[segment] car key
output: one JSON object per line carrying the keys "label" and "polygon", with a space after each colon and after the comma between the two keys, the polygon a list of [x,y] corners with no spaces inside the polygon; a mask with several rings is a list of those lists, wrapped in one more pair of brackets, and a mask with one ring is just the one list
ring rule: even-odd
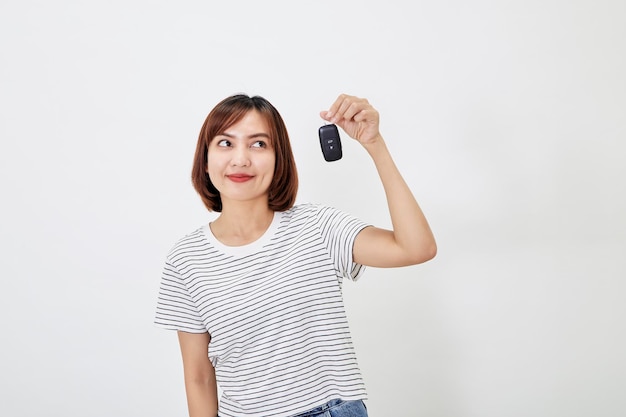
{"label": "car key", "polygon": [[338,160],[342,158],[342,149],[341,142],[338,130],[336,124],[327,124],[319,128],[319,136],[322,152],[326,161],[330,162]]}

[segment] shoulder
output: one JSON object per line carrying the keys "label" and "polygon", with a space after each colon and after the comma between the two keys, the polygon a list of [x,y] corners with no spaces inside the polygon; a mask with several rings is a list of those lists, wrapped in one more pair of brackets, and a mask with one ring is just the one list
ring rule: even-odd
{"label": "shoulder", "polygon": [[293,207],[285,211],[284,214],[288,216],[291,215],[301,215],[310,213],[319,210],[320,205],[315,203],[307,202],[303,202],[294,205]]}
{"label": "shoulder", "polygon": [[203,230],[204,226],[202,226],[197,228],[192,231],[187,233],[178,239],[170,248],[167,254],[167,260],[173,261],[179,258],[183,254],[191,252],[196,248],[201,247],[206,241]]}
{"label": "shoulder", "polygon": [[321,228],[340,226],[354,222],[361,223],[361,221],[348,213],[333,206],[322,204],[309,202],[298,204],[283,214],[283,218],[289,223],[305,222],[310,225],[315,224]]}
{"label": "shoulder", "polygon": [[282,213],[282,217],[290,222],[301,220],[317,221],[331,213],[336,213],[340,211],[328,205],[309,202],[303,202],[295,205],[290,209]]}
{"label": "shoulder", "polygon": [[334,212],[340,212],[342,211],[332,206],[327,205],[319,203],[308,202],[304,202],[295,205],[290,209],[284,212],[286,216],[287,215],[313,215],[311,214],[318,215],[321,213]]}

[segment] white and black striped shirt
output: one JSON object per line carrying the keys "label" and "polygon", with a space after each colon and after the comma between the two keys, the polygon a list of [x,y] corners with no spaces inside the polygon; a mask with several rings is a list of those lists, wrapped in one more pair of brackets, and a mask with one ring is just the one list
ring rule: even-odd
{"label": "white and black striped shirt", "polygon": [[263,236],[249,245],[234,247],[224,246],[213,236],[208,226],[202,227],[178,241],[167,256],[158,297],[155,323],[161,327],[195,333],[209,332],[211,336],[209,353],[222,394],[219,404],[219,416],[224,417],[286,417],[308,410],[335,398],[349,400],[366,399],[366,391],[353,348],[341,292],[342,278],[347,277],[355,281],[365,268],[352,260],[352,250],[355,237],[367,224],[334,208],[311,204],[300,204],[287,211],[275,213],[273,222]]}

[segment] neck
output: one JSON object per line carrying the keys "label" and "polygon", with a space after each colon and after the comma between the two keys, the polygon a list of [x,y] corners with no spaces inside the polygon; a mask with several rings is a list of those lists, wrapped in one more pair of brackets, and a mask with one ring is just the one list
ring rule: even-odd
{"label": "neck", "polygon": [[268,229],[274,217],[274,212],[265,204],[260,204],[252,202],[237,202],[237,204],[230,204],[223,201],[222,211],[219,217],[209,225],[214,236],[222,243],[229,246],[239,246],[251,243],[261,237]]}

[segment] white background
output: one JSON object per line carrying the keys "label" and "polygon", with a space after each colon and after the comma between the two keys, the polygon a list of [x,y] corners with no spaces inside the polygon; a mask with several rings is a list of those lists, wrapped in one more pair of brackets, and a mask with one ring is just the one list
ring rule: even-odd
{"label": "white background", "polygon": [[345,298],[359,358],[369,391],[370,416],[497,417],[622,415],[626,406],[625,324],[626,264],[626,3],[617,0],[345,1],[5,1],[0,2],[1,274],[0,415],[7,416],[182,416],[186,411],[180,356],[175,334],[153,327],[152,320],[163,258],[176,239],[211,219],[190,184],[190,169],[197,136],[207,112],[223,97],[238,92],[264,95],[282,112],[291,136],[301,178],[299,200],[334,205],[381,227],[389,226],[383,193],[368,154],[344,135],[344,159],[329,164],[323,160],[317,140],[318,116],[342,92],[368,98],[381,113],[381,129],[396,160],[426,213],[438,240],[439,256],[424,265],[392,270],[370,268],[358,284],[345,283]]}

